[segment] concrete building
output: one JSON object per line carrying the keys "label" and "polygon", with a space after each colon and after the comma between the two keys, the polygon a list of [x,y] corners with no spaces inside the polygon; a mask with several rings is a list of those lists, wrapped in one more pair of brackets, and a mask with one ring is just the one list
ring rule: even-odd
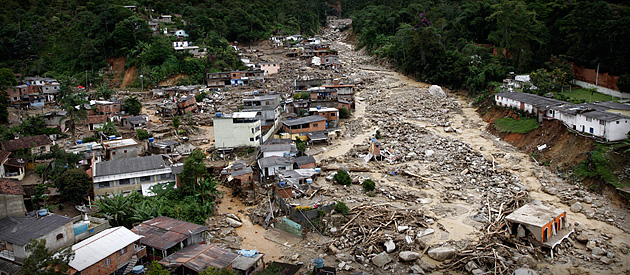
{"label": "concrete building", "polygon": [[528,232],[532,234],[534,238],[544,246],[552,248],[559,243],[570,234],[573,230],[568,231],[568,224],[566,220],[566,212],[559,209],[554,209],[543,205],[538,202],[534,202],[523,206],[513,212],[505,218],[508,222],[510,233],[516,234],[520,237],[525,237]]}
{"label": "concrete building", "polygon": [[129,274],[137,262],[138,258],[143,257],[147,250],[137,241],[143,237],[121,226],[107,229],[91,237],[72,246],[72,249],[75,255],[73,259],[69,264],[70,267],[69,274],[74,275],[89,275],[112,274]]}
{"label": "concrete building", "polygon": [[259,64],[261,71],[262,69],[265,73],[265,75],[270,75],[278,73],[278,71],[280,68],[280,63],[278,62],[263,62]]}
{"label": "concrete building", "polygon": [[213,120],[214,126],[215,148],[221,148],[250,147],[258,147],[262,142],[262,134],[261,121],[255,118],[260,114],[257,112],[236,112],[232,114],[224,114],[218,113],[216,117]]}
{"label": "concrete building", "polygon": [[290,134],[302,133],[318,131],[322,131],[326,130],[326,118],[318,115],[312,115],[314,116],[309,116],[291,120],[282,120],[284,131]]}
{"label": "concrete building", "polygon": [[295,156],[297,152],[297,148],[296,148],[295,144],[289,143],[285,143],[287,144],[270,144],[261,146],[260,152],[261,152],[263,158],[267,157],[276,156],[280,157],[289,156]]}
{"label": "concrete building", "polygon": [[602,102],[575,104],[530,94],[517,92],[506,92],[495,94],[495,103],[500,106],[518,109],[537,116],[540,122],[543,118],[550,119],[556,119],[562,121],[565,126],[577,133],[607,141],[617,141],[625,139],[630,131],[630,105],[616,102]]}
{"label": "concrete building", "polygon": [[140,243],[147,247],[147,260],[152,261],[158,261],[172,254],[177,251],[190,245],[206,242],[207,238],[206,233],[208,227],[175,219],[167,217],[161,216],[156,218],[143,222],[132,229],[133,232],[142,236]]}
{"label": "concrete building", "polygon": [[208,87],[224,87],[230,85],[231,78],[229,72],[220,72],[218,73],[207,73],[206,78],[206,83]]}
{"label": "concrete building", "polygon": [[337,108],[323,107],[317,106],[319,107],[310,108],[308,112],[312,115],[318,115],[323,117],[326,118],[328,124],[326,128],[333,127],[337,127],[339,119],[339,111]]}
{"label": "concrete building", "polygon": [[107,159],[111,160],[115,160],[127,158],[137,158],[141,152],[140,145],[133,139],[115,139],[111,140],[103,141],[102,144],[105,149]]}
{"label": "concrete building", "polygon": [[253,98],[249,98],[243,99],[243,111],[250,112],[257,112],[260,114],[255,118],[261,120],[261,125],[263,130],[269,129],[278,122],[280,115],[282,111],[281,102],[281,98],[280,94],[274,94],[272,95],[256,96]]}
{"label": "concrete building", "polygon": [[24,216],[26,212],[26,208],[24,202],[24,195],[26,195],[22,186],[17,180],[4,178],[0,178],[0,219],[9,216]]}
{"label": "concrete building", "polygon": [[100,161],[104,159],[105,153],[104,147],[100,143],[94,142],[87,143],[83,143],[70,146],[65,148],[66,153],[72,153],[76,155],[79,155],[81,160],[85,160],[87,165],[91,164],[91,160]]}
{"label": "concrete building", "polygon": [[265,177],[275,176],[277,171],[285,170],[289,170],[293,169],[293,165],[294,161],[292,157],[288,156],[284,157],[274,156],[267,157],[259,158],[257,162],[260,169],[262,176]]}
{"label": "concrete building", "polygon": [[31,254],[26,250],[26,246],[31,239],[46,240],[46,246],[49,250],[54,251],[68,246],[74,243],[75,239],[72,220],[71,218],[50,213],[45,214],[47,215],[37,217],[33,216],[28,216],[14,217],[8,216],[0,220],[0,258],[2,258],[20,263]]}
{"label": "concrete building", "polygon": [[122,125],[124,127],[131,129],[136,129],[141,128],[147,124],[148,122],[148,117],[144,115],[140,115],[138,116],[134,116],[126,117],[121,119]]}
{"label": "concrete building", "polygon": [[151,196],[154,194],[149,190],[153,186],[160,183],[176,182],[176,176],[173,171],[173,166],[160,155],[154,155],[152,156],[120,159],[95,163],[92,168],[94,191],[95,196],[100,196],[113,193],[128,193],[137,191],[146,196]]}

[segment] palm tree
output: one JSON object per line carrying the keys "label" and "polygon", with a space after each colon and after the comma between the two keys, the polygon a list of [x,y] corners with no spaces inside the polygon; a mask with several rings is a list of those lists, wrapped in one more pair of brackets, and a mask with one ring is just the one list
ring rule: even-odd
{"label": "palm tree", "polygon": [[73,141],[76,137],[75,133],[76,131],[76,123],[81,121],[87,118],[87,111],[84,107],[84,104],[89,103],[85,99],[84,94],[80,93],[75,95],[66,81],[60,88],[60,95],[62,95],[60,102],[62,107],[67,113],[70,118],[71,126],[71,130]]}
{"label": "palm tree", "polygon": [[107,216],[110,222],[110,226],[118,226],[125,225],[130,217],[132,212],[132,200],[133,194],[125,197],[123,193],[115,194],[110,196],[106,195],[105,197],[95,201],[96,205],[100,208],[99,212],[101,212]]}

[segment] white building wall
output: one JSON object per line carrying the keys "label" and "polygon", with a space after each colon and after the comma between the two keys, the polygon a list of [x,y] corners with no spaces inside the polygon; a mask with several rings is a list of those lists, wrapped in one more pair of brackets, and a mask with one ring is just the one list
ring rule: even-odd
{"label": "white building wall", "polygon": [[607,140],[614,141],[622,140],[627,138],[627,135],[630,130],[630,119],[627,119],[623,118],[625,119],[620,119],[616,121],[611,121],[607,123],[606,127],[607,131],[605,136]]}
{"label": "white building wall", "polygon": [[605,125],[600,125],[600,120],[592,118],[585,116],[582,114],[577,114],[576,116],[576,120],[577,130],[585,133],[600,137],[604,137],[604,133]]}
{"label": "white building wall", "polygon": [[260,145],[262,133],[261,130],[261,124],[260,120],[252,123],[233,123],[232,118],[213,118],[214,128],[215,146],[216,148],[239,147],[256,147]]}

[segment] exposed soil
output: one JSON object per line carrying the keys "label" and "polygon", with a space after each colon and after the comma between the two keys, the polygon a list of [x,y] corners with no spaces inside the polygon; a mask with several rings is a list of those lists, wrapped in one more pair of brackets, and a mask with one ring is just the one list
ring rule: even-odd
{"label": "exposed soil", "polygon": [[124,72],[124,77],[121,84],[120,88],[125,88],[133,83],[137,78],[139,76],[137,71],[137,67],[133,66]]}
{"label": "exposed soil", "polygon": [[126,61],[124,57],[113,57],[108,60],[108,70],[105,71],[103,75],[104,78],[110,86],[117,87],[121,84],[124,72],[124,66]]}
{"label": "exposed soil", "polygon": [[187,78],[189,76],[186,74],[178,74],[176,75],[171,77],[163,81],[159,82],[159,85],[162,86],[171,86],[176,85],[179,81],[179,80],[183,78]]}
{"label": "exposed soil", "polygon": [[[488,123],[487,130],[493,134],[499,137],[513,145],[522,151],[529,154],[535,152],[537,161],[543,163],[548,162],[551,169],[566,168],[577,164],[585,159],[588,152],[592,151],[594,147],[594,140],[579,136],[569,132],[561,122],[556,120],[544,120],[540,127],[525,134],[500,132],[494,128],[493,124],[496,119],[507,117],[517,117],[513,111],[493,106],[484,107],[478,109],[482,116],[483,120]],[[536,147],[547,144],[547,148],[539,151]]]}

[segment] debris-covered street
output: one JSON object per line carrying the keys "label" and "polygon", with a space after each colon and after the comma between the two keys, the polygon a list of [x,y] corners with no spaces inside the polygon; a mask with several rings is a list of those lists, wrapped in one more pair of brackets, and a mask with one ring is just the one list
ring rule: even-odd
{"label": "debris-covered street", "polygon": [[[309,146],[307,153],[313,153],[324,175],[317,178],[312,185],[316,192],[310,196],[292,200],[294,205],[321,205],[342,201],[350,208],[348,214],[334,213],[324,216],[319,230],[311,230],[300,240],[279,240],[270,233],[279,229],[269,227],[266,234],[262,227],[245,226],[236,229],[235,234],[242,238],[241,243],[287,261],[312,264],[314,258],[324,258],[326,266],[334,266],[348,274],[359,271],[375,274],[440,272],[449,270],[475,274],[508,274],[520,268],[532,268],[542,273],[565,274],[608,273],[622,274],[629,271],[628,209],[618,207],[602,195],[594,194],[566,182],[505,142],[485,131],[486,124],[465,99],[451,92],[412,80],[378,64],[376,60],[354,49],[336,28],[349,23],[346,19],[332,22],[321,38],[332,43],[332,49],[337,50],[343,65],[333,76],[356,84],[356,107],[351,119],[340,123],[340,136],[331,140],[330,144]],[[526,240],[509,235],[505,217],[520,207],[532,202],[566,211],[567,229],[575,231],[552,250],[533,246]],[[256,207],[224,207],[238,200],[228,195],[218,209],[223,213],[236,214],[247,225],[249,217],[267,227],[264,221],[269,212],[270,203],[265,196]],[[326,180],[325,175],[344,168],[357,183],[369,178],[376,182],[376,191],[365,193],[360,185],[342,186]],[[287,66],[295,68],[300,77],[318,78],[330,73],[307,67],[298,60],[286,60]],[[382,160],[366,162],[370,145],[374,140],[381,144]],[[291,76],[277,76],[277,82],[288,81]],[[275,247],[269,247],[269,240],[277,242]],[[216,234],[227,235],[221,229]]]}

